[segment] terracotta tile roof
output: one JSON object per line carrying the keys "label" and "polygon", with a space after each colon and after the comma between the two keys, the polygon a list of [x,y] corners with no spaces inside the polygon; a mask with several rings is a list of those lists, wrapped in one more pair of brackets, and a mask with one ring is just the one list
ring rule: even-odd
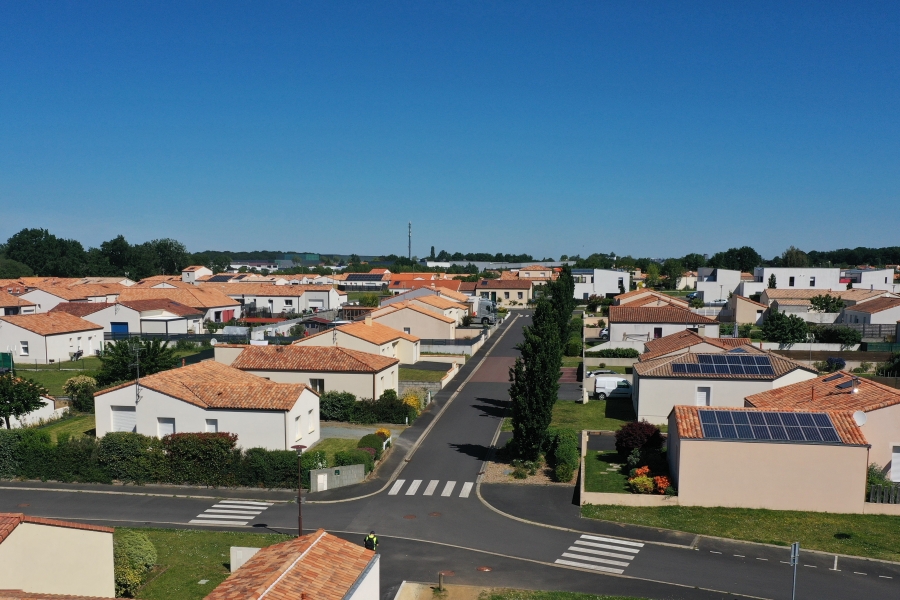
{"label": "terracotta tile roof", "polygon": [[762,293],[771,301],[775,299],[807,299],[820,295],[829,295],[853,302],[861,302],[892,294],[886,291],[858,289],[843,290],[804,289],[800,290],[780,289],[765,289]]}
{"label": "terracotta tile roof", "polygon": [[229,296],[238,296],[245,295],[249,296],[296,297],[302,296],[306,291],[317,291],[330,292],[334,288],[330,285],[304,284],[296,284],[276,285],[272,283],[239,282],[229,283],[214,283],[204,282],[199,285],[200,289],[207,290],[217,290]]}
{"label": "terracotta tile roof", "polygon": [[446,323],[456,323],[456,320],[438,313],[414,304],[410,301],[404,301],[391,304],[381,308],[373,316],[373,320],[401,310],[411,310]]}
{"label": "terracotta tile roof", "polygon": [[84,300],[93,297],[116,295],[128,287],[118,284],[67,284],[41,284],[33,286],[35,288],[58,297],[69,301]]}
{"label": "terracotta tile roof", "polygon": [[705,343],[721,349],[725,351],[752,343],[749,338],[715,338],[702,336],[692,331],[685,330],[664,337],[649,341],[645,343],[645,352],[639,356],[639,361],[646,361],[697,345]]}
{"label": "terracotta tile roof", "polygon": [[818,373],[813,369],[803,364],[770,352],[758,350],[747,345],[746,349],[756,354],[763,354],[768,356],[772,365],[774,374],[770,375],[755,374],[695,373],[674,373],[671,364],[699,364],[699,356],[712,354],[710,353],[686,353],[643,361],[634,364],[634,372],[641,377],[650,377],[705,380],[742,380],[771,381],[779,378],[793,371],[800,369],[812,373]]}
{"label": "terracotta tile roof", "polygon": [[63,312],[80,317],[84,317],[100,311],[115,305],[115,303],[95,302],[64,302],[57,305],[48,312],[50,313]]}
{"label": "terracotta tile roof", "polygon": [[676,306],[687,308],[689,304],[687,301],[681,298],[660,293],[653,290],[645,289],[639,289],[615,296],[616,305],[640,306],[641,304],[645,304],[655,299]]}
{"label": "terracotta tile roof", "polygon": [[744,272],[740,272],[740,277],[742,281],[754,281],[755,277],[753,273]]}
{"label": "terracotta tile roof", "polygon": [[113,533],[114,529],[112,528],[66,521],[29,516],[21,513],[0,513],[0,542],[1,544],[17,526],[23,522],[51,526],[75,529]]}
{"label": "terracotta tile roof", "polygon": [[156,299],[120,301],[119,304],[140,312],[155,310],[162,310],[180,316],[189,316],[202,315],[203,312],[189,306],[184,305],[166,298],[158,298]]}
{"label": "terracotta tile roof", "polygon": [[339,347],[327,346],[303,346],[299,345],[277,346],[251,346],[246,347],[232,363],[233,368],[248,371],[298,371],[360,373],[376,373],[399,363],[399,359]]}
{"label": "terracotta tile roof", "polygon": [[670,297],[664,297],[656,295],[649,295],[642,298],[638,298],[625,304],[625,306],[636,308],[638,307],[653,306],[676,306],[680,308],[686,308],[688,305],[675,301]]}
{"label": "terracotta tile roof", "polygon": [[550,267],[545,267],[540,265],[534,264],[536,265],[531,265],[526,267],[520,268],[519,271],[548,271],[552,272],[554,268]]}
{"label": "terracotta tile roof", "polygon": [[10,294],[4,289],[0,289],[0,307],[14,307],[35,306],[34,303],[26,299]]}
{"label": "terracotta tile roof", "polygon": [[137,300],[151,300],[166,299],[197,309],[203,309],[203,313],[210,308],[239,306],[238,302],[216,289],[201,289],[197,286],[170,288],[147,288],[137,289],[133,286],[123,290],[118,299],[119,302],[127,302]]}
{"label": "terracotta tile roof", "polygon": [[609,323],[664,323],[687,324],[718,324],[716,320],[694,313],[687,309],[675,306],[655,307],[632,307],[628,305],[622,306],[609,306]]}
{"label": "terracotta tile roof", "polygon": [[764,308],[768,308],[768,305],[753,300],[747,297],[735,294],[735,298],[741,301],[745,302]]}
{"label": "terracotta tile roof", "polygon": [[388,269],[384,268],[373,268],[368,272],[371,274],[391,274],[391,273]]}
{"label": "terracotta tile roof", "polygon": [[483,279],[476,282],[476,290],[490,290],[531,289],[533,280],[511,280],[489,279]]}
{"label": "terracotta tile roof", "polygon": [[878,383],[867,378],[858,377],[858,393],[853,393],[853,386],[841,388],[837,386],[853,381],[855,376],[845,371],[824,375],[817,378],[793,384],[747,397],[744,401],[749,405],[760,409],[805,411],[812,410],[839,410],[868,412],[900,403],[900,390]]}
{"label": "terracotta tile roof", "polygon": [[4,321],[42,336],[98,330],[103,330],[101,326],[65,312],[49,312],[45,313],[0,317],[0,320]]}
{"label": "terracotta tile roof", "polygon": [[465,291],[469,291],[474,292],[476,288],[477,282],[467,282],[461,281],[458,289],[462,292]]}
{"label": "terracotta tile roof", "polygon": [[[809,412],[824,413],[829,415],[843,444],[850,445],[869,445],[860,429],[855,422],[850,411],[803,410]],[[683,439],[704,439],[703,433],[699,417],[699,411],[701,407],[692,406],[675,406],[673,410],[676,420],[678,436]],[[715,407],[702,407],[705,410],[716,410],[761,412],[753,408]],[[805,443],[803,442],[789,442],[765,441],[764,443]],[[751,441],[747,440],[743,443],[761,443],[755,440]],[[793,411],[768,411],[766,412],[793,412]]]}
{"label": "terracotta tile roof", "polygon": [[[215,361],[208,360],[141,378],[141,386],[203,408],[218,408],[286,411],[292,409],[302,392],[309,388],[304,384],[294,384],[276,383]],[[95,397],[133,385],[132,381],[94,393]],[[248,346],[248,348],[268,348],[263,346]]]}
{"label": "terracotta tile roof", "polygon": [[783,299],[777,299],[773,300],[773,304],[777,304],[779,306],[811,306],[810,300],[804,299],[785,298]]}
{"label": "terracotta tile roof", "polygon": [[391,283],[398,282],[425,281],[430,281],[439,279],[439,274],[433,273],[392,273],[390,277]]}
{"label": "terracotta tile roof", "polygon": [[435,295],[427,295],[425,296],[420,296],[410,300],[412,301],[427,304],[444,310],[453,308],[458,309],[467,310],[469,306]]}
{"label": "terracotta tile roof", "polygon": [[869,314],[873,314],[900,307],[900,299],[884,297],[875,299],[851,306],[847,310]]}
{"label": "terracotta tile roof", "polygon": [[360,545],[346,541],[319,529],[315,533],[263,548],[207,596],[205,600],[293,600],[303,597],[312,600],[343,600],[357,581],[366,571],[375,556],[374,551],[367,550]]}
{"label": "terracotta tile roof", "polygon": [[[337,327],[338,331],[377,345],[385,344],[400,339],[404,339],[411,342],[419,342],[420,338],[395,329],[372,320],[371,325],[362,320],[348,324]],[[324,335],[333,335],[331,330],[325,330],[325,331],[315,334],[294,342],[294,345],[303,345],[304,340]],[[371,310],[375,308],[366,307],[360,307]]]}
{"label": "terracotta tile roof", "polygon": [[193,272],[198,270],[208,268],[204,266],[189,266],[182,269],[182,272]]}

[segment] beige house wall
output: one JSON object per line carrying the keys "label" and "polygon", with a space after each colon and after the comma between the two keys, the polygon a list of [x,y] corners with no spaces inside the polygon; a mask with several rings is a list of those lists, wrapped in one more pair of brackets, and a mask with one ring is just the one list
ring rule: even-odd
{"label": "beige house wall", "polygon": [[[496,303],[498,307],[522,306],[528,303],[533,297],[533,293],[534,285],[530,288],[524,289],[496,289],[484,290],[480,289],[475,293],[479,297],[483,297],[486,293],[489,300],[492,293],[496,293]],[[535,285],[537,285],[542,282],[536,282]],[[519,296],[520,292],[522,295],[521,299]],[[511,304],[515,302],[518,304]]]}
{"label": "beige house wall", "polygon": [[[900,481],[900,464],[892,465],[892,446],[900,446],[900,405],[894,405],[867,413],[866,423],[861,427],[861,431],[871,446],[869,458],[869,463],[875,463],[887,470],[887,474],[895,481]],[[897,473],[892,472],[897,469]]]}
{"label": "beige house wall", "polygon": [[302,383],[310,385],[312,379],[324,379],[324,391],[350,392],[360,398],[377,398],[387,389],[398,390],[399,369],[396,364],[375,374],[367,373],[302,372],[298,371],[247,371],[247,372],[281,383]]}
{"label": "beige house wall", "polygon": [[0,589],[18,589],[34,593],[80,595],[78,596],[115,597],[114,577],[113,537],[111,533],[28,523],[20,523],[0,545]]}
{"label": "beige house wall", "polygon": [[868,448],[857,446],[715,441],[711,440],[679,439],[677,479],[679,503],[683,506],[712,506],[842,513],[859,513],[863,511]]}
{"label": "beige house wall", "polygon": [[735,295],[729,302],[729,306],[734,316],[735,322],[739,324],[762,324],[765,310],[765,308]]}
{"label": "beige house wall", "polygon": [[402,309],[372,318],[377,322],[400,331],[405,332],[422,339],[455,339],[456,324],[445,322],[414,310],[406,309]]}
{"label": "beige house wall", "polygon": [[[399,359],[402,364],[412,364],[419,361],[419,342],[414,342],[401,338],[379,345],[345,333],[338,330],[337,335],[337,346],[340,347]],[[297,341],[294,345],[305,346],[330,347],[334,345],[334,335],[319,335]]]}
{"label": "beige house wall", "polygon": [[243,350],[244,346],[238,347],[230,347],[214,346],[214,360],[227,366],[230,366],[237,358]]}

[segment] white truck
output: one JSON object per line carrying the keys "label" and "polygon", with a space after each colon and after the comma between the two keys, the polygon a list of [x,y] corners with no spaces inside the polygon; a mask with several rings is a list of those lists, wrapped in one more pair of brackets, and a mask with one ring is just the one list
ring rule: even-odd
{"label": "white truck", "polygon": [[602,376],[594,378],[593,389],[593,398],[602,400],[608,398],[632,398],[632,385],[625,378],[617,377]]}
{"label": "white truck", "polygon": [[483,325],[492,325],[496,323],[497,319],[497,311],[495,302],[485,298],[477,297],[473,297],[468,300],[470,306],[469,311],[473,323],[480,323]]}

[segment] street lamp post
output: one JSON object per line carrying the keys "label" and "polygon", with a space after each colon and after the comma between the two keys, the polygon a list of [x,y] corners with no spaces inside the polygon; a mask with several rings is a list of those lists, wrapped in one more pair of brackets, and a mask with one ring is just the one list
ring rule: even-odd
{"label": "street lamp post", "polygon": [[295,445],[291,447],[297,452],[298,458],[298,495],[297,499],[298,509],[298,537],[302,535],[303,528],[302,521],[302,499],[301,495],[302,485],[302,463],[300,459],[302,452],[308,447],[304,445]]}

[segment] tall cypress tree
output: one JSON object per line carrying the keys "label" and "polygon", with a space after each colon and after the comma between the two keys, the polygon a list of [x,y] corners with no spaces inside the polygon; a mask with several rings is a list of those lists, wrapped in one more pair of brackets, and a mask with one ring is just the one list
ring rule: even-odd
{"label": "tall cypress tree", "polygon": [[552,304],[555,311],[559,330],[560,352],[568,339],[570,323],[576,304],[574,296],[575,284],[570,267],[566,264],[556,281],[548,282],[545,295]]}
{"label": "tall cypress tree", "polygon": [[561,357],[557,312],[548,300],[543,298],[538,301],[531,326],[524,328],[524,340],[518,347],[521,355],[510,370],[512,409],[513,439],[516,453],[524,459],[535,460],[544,446],[552,416],[552,409],[558,397]]}

